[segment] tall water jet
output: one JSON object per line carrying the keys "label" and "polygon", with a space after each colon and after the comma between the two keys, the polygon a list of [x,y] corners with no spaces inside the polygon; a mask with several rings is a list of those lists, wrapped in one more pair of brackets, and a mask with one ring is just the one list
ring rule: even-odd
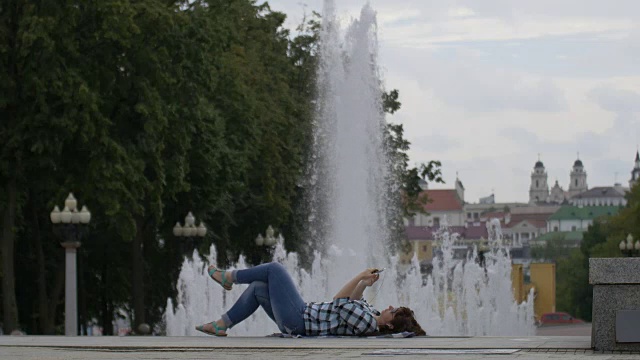
{"label": "tall water jet", "polygon": [[[308,173],[308,181],[313,190],[310,194],[309,241],[318,245],[310,272],[301,268],[296,253],[286,253],[281,237],[274,251],[274,260],[283,263],[292,275],[305,301],[324,301],[330,299],[349,278],[366,267],[384,267],[388,268],[375,286],[365,295],[374,306],[403,305],[413,309],[418,321],[430,335],[534,335],[533,302],[532,296],[520,305],[514,301],[511,280],[511,260],[503,244],[498,222],[488,222],[492,250],[485,255],[484,266],[480,266],[476,250],[464,260],[453,259],[453,244],[458,236],[442,226],[435,238],[443,256],[434,258],[432,272],[426,279],[415,256],[410,266],[399,266],[386,243],[389,236],[389,213],[395,212],[388,197],[401,195],[389,192],[394,186],[383,147],[383,130],[385,123],[381,102],[382,89],[377,66],[376,14],[368,4],[362,9],[359,19],[353,20],[342,35],[336,15],[334,1],[326,0],[324,4],[320,65],[318,71],[318,104],[314,136],[315,156]],[[205,263],[195,253],[191,260],[185,260],[179,276],[177,306],[169,299],[165,316],[167,335],[201,335],[194,330],[194,325],[218,319],[237,300],[245,286],[236,284],[233,291],[225,292],[207,276]],[[232,335],[265,335],[279,330],[261,309],[228,332]],[[207,261],[214,264],[216,251],[212,245]],[[242,256],[235,268],[241,269],[247,267]]]}
{"label": "tall water jet", "polygon": [[329,283],[329,288],[339,288],[346,274],[354,274],[369,266],[385,267],[388,260],[385,243],[389,236],[386,211],[390,205],[385,201],[391,177],[387,173],[388,164],[383,146],[383,138],[385,122],[381,101],[382,93],[377,64],[376,14],[369,5],[363,6],[359,19],[351,21],[342,40],[333,1],[325,1],[324,6],[320,61],[318,72],[318,105],[314,131],[314,146],[315,160],[310,165],[310,196],[312,200],[312,215],[308,224],[309,238],[321,252],[336,257]]}

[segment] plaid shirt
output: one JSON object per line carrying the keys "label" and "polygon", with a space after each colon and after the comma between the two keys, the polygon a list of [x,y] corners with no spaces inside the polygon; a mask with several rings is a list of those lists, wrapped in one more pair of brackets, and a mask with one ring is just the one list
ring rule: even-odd
{"label": "plaid shirt", "polygon": [[339,335],[362,335],[377,331],[377,322],[372,315],[380,315],[380,312],[368,304],[365,299],[357,300],[350,300],[348,297],[336,299],[330,302],[312,303],[307,304],[304,312],[305,330],[307,335],[312,336]]}

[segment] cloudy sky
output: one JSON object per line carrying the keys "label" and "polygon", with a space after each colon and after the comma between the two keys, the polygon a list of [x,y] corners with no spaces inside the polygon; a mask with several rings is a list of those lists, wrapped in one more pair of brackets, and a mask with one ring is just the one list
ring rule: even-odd
{"label": "cloudy sky", "polygon": [[[465,201],[473,202],[494,192],[498,202],[527,201],[531,172],[539,154],[546,167],[551,185],[557,180],[564,189],[568,188],[570,168],[578,155],[586,167],[588,187],[613,185],[616,180],[627,186],[640,137],[640,25],[640,2],[636,0],[371,0],[371,4],[378,14],[380,61],[386,89],[399,89],[402,109],[388,121],[404,124],[406,136],[412,143],[411,162],[416,163],[437,159],[442,161],[446,185],[437,187],[452,188],[457,172],[466,188]],[[288,26],[293,27],[301,21],[303,14],[322,10],[322,0],[270,0],[271,8],[289,14]],[[366,0],[336,0],[338,12],[345,22],[358,14]]]}

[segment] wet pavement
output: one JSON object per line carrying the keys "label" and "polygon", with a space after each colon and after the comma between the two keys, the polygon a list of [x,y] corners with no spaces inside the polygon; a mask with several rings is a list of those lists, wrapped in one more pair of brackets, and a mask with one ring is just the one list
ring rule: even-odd
{"label": "wet pavement", "polygon": [[220,337],[202,336],[180,337],[138,336],[116,337],[104,336],[86,337],[44,336],[0,336],[0,349],[15,347],[32,348],[83,349],[97,351],[113,351],[126,352],[134,350],[149,351],[189,350],[248,349],[356,349],[367,350],[390,349],[563,349],[590,349],[590,337],[578,336],[543,336],[521,337],[434,337],[396,338],[361,338],[357,337],[341,338],[290,338],[268,337],[242,337],[238,336]]}
{"label": "wet pavement", "polygon": [[584,324],[562,325],[556,325],[544,326],[538,327],[536,331],[536,335],[541,336],[591,336],[591,323],[582,323]]}
{"label": "wet pavement", "polygon": [[325,359],[350,358],[354,359],[399,357],[403,359],[582,359],[640,359],[640,353],[618,352],[599,353],[590,349],[590,336],[561,336],[549,334],[570,334],[590,332],[590,325],[581,323],[581,326],[560,326],[538,329],[539,336],[523,337],[443,337],[393,338],[313,338],[233,337],[220,338],[203,336],[191,337],[75,337],[53,336],[0,336],[0,359],[30,360],[35,359],[96,359],[229,359],[248,358],[252,359],[277,359],[288,358]]}

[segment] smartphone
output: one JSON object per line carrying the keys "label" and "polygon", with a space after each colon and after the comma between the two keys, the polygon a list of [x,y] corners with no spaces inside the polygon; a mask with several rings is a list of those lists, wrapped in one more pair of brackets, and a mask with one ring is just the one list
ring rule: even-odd
{"label": "smartphone", "polygon": [[386,268],[381,268],[383,269],[375,269],[371,272],[374,274],[378,274],[383,272]]}

